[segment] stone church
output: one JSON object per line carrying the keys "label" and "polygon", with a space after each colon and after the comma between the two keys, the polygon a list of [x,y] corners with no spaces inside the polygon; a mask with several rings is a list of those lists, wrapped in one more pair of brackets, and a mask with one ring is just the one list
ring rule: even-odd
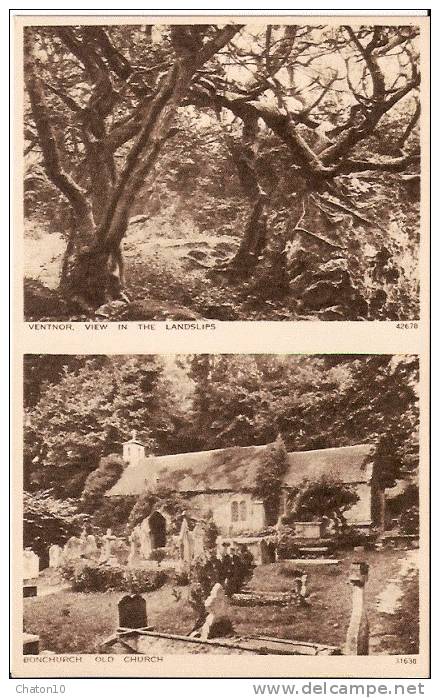
{"label": "stone church", "polygon": [[[267,446],[232,447],[224,449],[159,456],[146,455],[144,446],[134,433],[132,438],[123,445],[123,457],[125,468],[119,480],[105,495],[111,497],[139,496],[147,490],[163,487],[179,493],[188,501],[188,510],[194,518],[204,519],[210,512],[222,536],[251,535],[262,531],[268,526],[263,502],[254,497],[255,477]],[[364,444],[343,447],[288,453],[288,467],[284,477],[279,515],[286,513],[286,502],[289,494],[305,480],[314,480],[325,474],[337,478],[355,491],[359,498],[355,505],[345,513],[348,523],[367,532],[373,527],[383,528],[385,492],[380,488],[371,457],[375,448]],[[151,533],[154,539],[154,547],[165,546],[167,522],[160,512],[154,512],[151,518]]]}

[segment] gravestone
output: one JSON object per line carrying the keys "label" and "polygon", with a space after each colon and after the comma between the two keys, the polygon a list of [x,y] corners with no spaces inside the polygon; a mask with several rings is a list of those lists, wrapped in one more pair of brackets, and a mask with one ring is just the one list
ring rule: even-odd
{"label": "gravestone", "polygon": [[205,551],[204,538],[205,540],[205,529],[202,523],[197,523],[192,532],[191,531],[193,546],[193,550],[192,552],[193,558],[199,557],[203,555]]}
{"label": "gravestone", "polygon": [[81,553],[82,547],[81,541],[77,536],[72,536],[66,543],[64,547],[64,556],[66,560],[73,560],[77,559],[81,557]]}
{"label": "gravestone", "polygon": [[99,560],[102,562],[108,562],[112,556],[112,544],[116,537],[112,533],[112,529],[108,528],[104,537]]}
{"label": "gravestone", "polygon": [[234,632],[230,618],[230,606],[224,590],[220,583],[216,583],[213,587],[210,594],[205,602],[205,608],[208,614],[202,627],[200,633],[200,637],[205,640],[210,638],[231,636]]}
{"label": "gravestone", "polygon": [[135,567],[139,562],[139,541],[136,529],[134,529],[129,538],[129,542],[130,546],[128,557],[128,561],[127,563],[129,567]]}
{"label": "gravestone", "polygon": [[149,522],[146,517],[136,528],[139,538],[140,553],[143,559],[148,560],[150,556],[152,549],[152,544],[150,532]]}
{"label": "gravestone", "polygon": [[23,633],[23,655],[39,655],[39,636],[34,634]]}
{"label": "gravestone", "polygon": [[83,554],[88,558],[95,558],[98,552],[98,548],[96,540],[94,535],[90,534],[85,538],[83,545]]}
{"label": "gravestone", "polygon": [[36,579],[39,574],[39,558],[30,548],[26,548],[23,552],[23,579]]}
{"label": "gravestone", "polygon": [[147,619],[146,602],[142,596],[138,594],[124,596],[118,603],[118,608],[119,628],[127,628],[136,629],[147,628],[148,623]]}
{"label": "gravestone", "polygon": [[367,614],[365,608],[365,585],[368,578],[368,564],[365,562],[356,562],[351,564],[349,580],[353,590],[352,605],[352,612],[346,638],[345,651],[345,655],[369,655],[369,624]]}
{"label": "gravestone", "polygon": [[62,564],[63,560],[63,550],[59,545],[55,544],[49,547],[49,568],[58,568]]}
{"label": "gravestone", "polygon": [[324,526],[322,521],[312,521],[308,522],[294,522],[295,536],[302,538],[313,539],[318,539],[322,537]]}
{"label": "gravestone", "polygon": [[188,525],[187,519],[184,516],[182,523],[179,535],[179,552],[180,558],[186,568],[190,567],[194,555],[194,551],[193,538]]}

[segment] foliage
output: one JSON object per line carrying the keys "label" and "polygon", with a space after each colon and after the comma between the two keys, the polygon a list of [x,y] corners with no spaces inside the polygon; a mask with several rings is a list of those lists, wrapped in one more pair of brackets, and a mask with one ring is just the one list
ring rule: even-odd
{"label": "foliage", "polygon": [[166,572],[162,570],[154,571],[149,571],[142,569],[130,569],[125,572],[124,590],[134,594],[142,594],[147,592],[151,592],[162,587],[166,582],[168,577]]}
{"label": "foliage", "polygon": [[293,559],[299,557],[299,553],[298,540],[293,534],[284,531],[279,538],[277,545],[277,555],[278,559],[282,560]]}
{"label": "foliage", "polygon": [[164,549],[160,548],[157,548],[152,550],[149,556],[149,559],[157,562],[159,567],[166,556],[166,553]]}
{"label": "foliage", "polygon": [[419,535],[420,522],[419,505],[413,505],[406,510],[402,512],[399,518],[399,527],[402,533],[409,535]]}
{"label": "foliage", "polygon": [[166,442],[174,427],[170,415],[180,412],[177,407],[172,409],[173,396],[161,380],[163,369],[159,358],[146,356],[126,358],[117,356],[111,357],[99,357],[85,358],[77,371],[65,368],[61,380],[55,383],[46,385],[38,403],[28,410],[25,431],[25,467],[26,479],[36,487],[44,486],[48,480],[60,496],[77,497],[81,495],[87,476],[98,467],[100,457],[121,451],[122,445],[133,429],[137,430],[147,450],[155,448],[158,444]]}
{"label": "foliage", "polygon": [[[100,231],[112,252],[119,251],[131,217],[142,215],[164,227],[179,246],[184,227],[194,234],[230,235],[235,248],[225,256],[217,247],[208,251],[204,241],[176,272],[172,266],[155,268],[154,251],[140,252],[142,242],[134,241],[136,261],[128,281],[130,294],[146,299],[182,300],[205,317],[224,319],[414,319],[418,318],[419,159],[419,39],[417,27],[320,25],[294,27],[277,25],[217,28],[213,24],[187,28],[156,25],[147,35],[141,26],[65,27],[31,27],[25,31],[25,214],[50,231],[60,231],[72,247],[84,233],[90,248]],[[92,264],[82,277],[93,311],[109,292],[108,255],[97,261],[98,278],[91,284]],[[258,222],[267,221],[265,243],[255,256],[246,237],[258,195],[264,192],[264,204]],[[151,103],[156,104],[167,80],[169,98],[155,113],[155,128],[148,130]],[[26,315],[49,314],[43,302],[28,294]],[[234,262],[237,246],[243,247],[251,262],[240,269]],[[193,77],[176,84],[182,62]],[[253,187],[239,169],[246,159]],[[62,163],[69,175],[70,186],[54,164]],[[72,289],[63,283],[60,290],[72,302]],[[157,234],[146,224],[144,240]],[[120,287],[109,294],[121,298]],[[157,146],[152,153],[152,132]],[[55,314],[56,301],[48,303]]]}
{"label": "foliage", "polygon": [[419,489],[418,485],[414,483],[409,483],[403,491],[393,498],[388,499],[387,509],[391,518],[396,520],[401,532],[405,534],[418,534],[420,522],[419,519]]}
{"label": "foliage", "polygon": [[150,515],[156,509],[166,512],[170,516],[173,533],[177,533],[181,522],[181,517],[185,508],[185,503],[182,497],[177,493],[165,488],[159,488],[153,491],[147,490],[138,497],[136,502],[131,511],[128,520],[128,530],[132,530],[137,525]]}
{"label": "foliage", "polygon": [[29,547],[40,557],[46,557],[48,549],[53,544],[63,545],[71,536],[80,533],[88,517],[78,512],[78,508],[73,500],[67,499],[63,501],[56,499],[50,491],[39,491],[30,493],[25,491],[23,495],[23,542],[24,548]]}
{"label": "foliage", "polygon": [[365,443],[379,446],[375,462],[388,487],[397,470],[414,470],[418,463],[418,359],[414,356],[359,356],[355,355],[321,356],[202,356],[194,357],[190,371],[195,385],[193,426],[190,433],[198,440],[198,448],[221,448],[233,445],[266,444],[276,438],[277,433],[283,434],[287,450],[309,450]]}
{"label": "foliage", "polygon": [[160,588],[165,582],[168,576],[162,571],[150,571],[142,569],[127,569],[123,567],[113,567],[88,561],[77,561],[64,565],[61,569],[62,576],[71,583],[73,591],[90,592],[125,591],[132,593],[145,593]]}
{"label": "foliage", "polygon": [[358,495],[340,480],[333,477],[331,473],[322,476],[318,479],[314,481],[304,481],[301,486],[293,504],[293,514],[296,520],[301,521],[312,521],[324,517],[328,517],[336,523],[338,528],[343,530],[346,525],[344,512],[354,506],[359,499]]}
{"label": "foliage", "polygon": [[156,495],[148,490],[139,496],[129,514],[127,527],[130,531],[134,528],[152,513],[157,500]]}
{"label": "foliage", "polygon": [[102,499],[104,495],[118,480],[123,472],[124,466],[122,458],[119,454],[112,453],[107,456],[100,459],[98,468],[91,473],[87,478],[84,487],[82,495],[86,507],[89,511],[93,511],[96,507],[97,503]]}
{"label": "foliage", "polygon": [[203,544],[204,550],[208,551],[215,550],[216,548],[217,539],[219,535],[219,530],[211,515],[205,523],[204,527]]}
{"label": "foliage", "polygon": [[280,499],[283,481],[283,477],[288,467],[287,453],[285,445],[281,436],[279,435],[274,443],[270,445],[266,448],[263,460],[255,475],[255,481],[254,496],[263,501],[265,510],[267,523],[271,525],[275,523],[278,516]]}
{"label": "foliage", "polygon": [[174,575],[173,580],[177,587],[178,586],[188,586],[189,582],[189,576],[187,572],[185,571],[176,571]]}
{"label": "foliage", "polygon": [[136,497],[104,497],[94,511],[90,514],[92,525],[102,532],[104,532],[111,527],[114,533],[122,536],[126,534],[127,521],[131,511],[136,501]]}

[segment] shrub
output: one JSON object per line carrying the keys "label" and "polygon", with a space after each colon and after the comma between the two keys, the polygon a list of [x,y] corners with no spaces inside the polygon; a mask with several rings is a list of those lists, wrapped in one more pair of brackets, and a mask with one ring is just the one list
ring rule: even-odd
{"label": "shrub", "polygon": [[419,533],[419,509],[418,505],[413,505],[406,510],[402,512],[399,518],[399,527],[402,533],[409,535],[415,535]]}
{"label": "shrub", "polygon": [[88,476],[85,483],[82,495],[85,504],[94,507],[97,501],[101,500],[104,495],[119,479],[123,471],[124,467],[123,461],[120,455],[116,454],[111,454],[100,459],[98,468],[91,472]]}
{"label": "shrub", "polygon": [[277,519],[281,495],[282,481],[288,467],[287,452],[284,442],[280,434],[275,442],[266,447],[262,461],[259,466],[256,475],[256,485],[254,491],[254,496],[263,500],[266,516],[269,524],[274,524]]}
{"label": "shrub", "polygon": [[348,549],[357,546],[368,546],[373,544],[376,537],[375,533],[368,533],[360,531],[351,527],[336,535],[331,542],[335,549]]}
{"label": "shrub", "polygon": [[293,534],[286,533],[281,535],[277,546],[277,552],[278,558],[283,560],[288,559],[298,558],[300,553],[298,546],[298,542]]}
{"label": "shrub", "polygon": [[328,475],[324,475],[315,480],[304,480],[295,501],[294,510],[294,515],[298,521],[312,521],[317,518],[320,519],[325,516],[334,521],[337,531],[345,530],[347,524],[345,518],[344,513],[357,503],[360,500],[357,494],[339,479]]}
{"label": "shrub", "polygon": [[176,571],[174,575],[174,579],[173,580],[175,585],[178,586],[187,586],[189,583],[189,576],[187,572],[183,571],[182,572]]}
{"label": "shrub", "polygon": [[157,549],[152,550],[149,556],[149,560],[156,561],[160,566],[160,564],[166,556],[166,554],[165,550],[161,548],[157,548]]}
{"label": "shrub", "polygon": [[150,592],[160,588],[164,585],[167,579],[167,574],[163,571],[150,571],[141,569],[126,570],[124,582],[124,590],[134,593],[140,594]]}
{"label": "shrub", "polygon": [[127,570],[123,567],[112,567],[101,564],[96,564],[79,560],[64,565],[61,570],[62,576],[72,583],[73,591],[90,592],[123,591],[131,593],[145,593],[153,591],[161,587],[168,580],[165,571],[153,571],[141,569],[133,569]]}
{"label": "shrub", "polygon": [[216,548],[216,544],[219,533],[218,527],[210,516],[207,521],[205,525],[203,539],[204,550],[212,550]]}
{"label": "shrub", "polygon": [[61,571],[63,577],[71,581],[73,590],[85,592],[90,591],[101,592],[122,589],[124,580],[124,572],[123,568],[106,566],[83,561],[80,561],[64,565]]}

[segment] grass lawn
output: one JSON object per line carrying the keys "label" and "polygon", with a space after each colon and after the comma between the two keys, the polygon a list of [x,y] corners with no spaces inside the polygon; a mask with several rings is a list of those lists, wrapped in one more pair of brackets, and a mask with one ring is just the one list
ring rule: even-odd
{"label": "grass lawn", "polygon": [[[232,607],[233,623],[237,634],[261,634],[341,646],[344,642],[351,609],[351,588],[347,581],[350,562],[359,558],[359,554],[350,552],[338,566],[307,566],[310,605],[306,607],[288,606]],[[27,632],[39,634],[43,648],[59,652],[95,653],[100,643],[114,632],[117,626],[117,603],[123,594],[118,592],[98,593],[77,593],[63,591],[43,597],[24,599],[24,627]],[[370,566],[366,595],[371,634],[374,639],[374,653],[407,654],[417,652],[417,585],[414,578],[403,585],[404,601],[395,614],[380,613],[375,599],[399,569],[401,558],[405,556],[405,551],[386,551],[361,553]],[[174,588],[168,584],[162,588],[145,596],[147,602],[148,622],[158,630],[186,635],[191,629],[194,621],[192,610],[187,601],[188,587]],[[301,567],[299,563],[291,561],[257,567],[251,585],[258,590],[290,590],[293,585],[289,570]]]}

